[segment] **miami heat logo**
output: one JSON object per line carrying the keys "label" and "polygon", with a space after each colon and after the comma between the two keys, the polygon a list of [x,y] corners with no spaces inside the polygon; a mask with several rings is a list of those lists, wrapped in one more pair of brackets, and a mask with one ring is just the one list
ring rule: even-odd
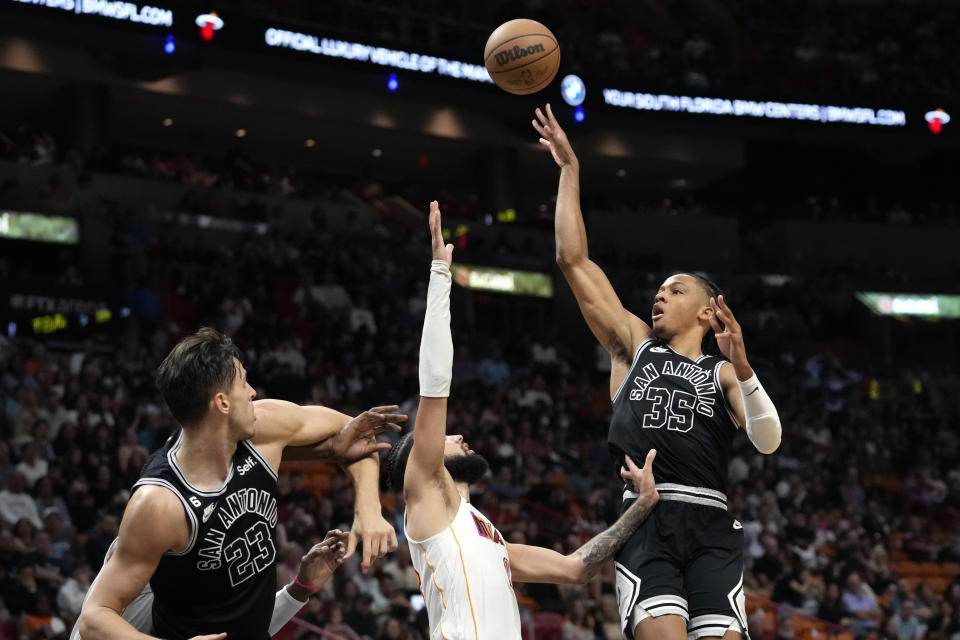
{"label": "miami heat logo", "polygon": [[492,524],[480,518],[476,514],[470,513],[475,523],[479,535],[488,539],[498,544],[505,546],[505,543],[497,530]]}

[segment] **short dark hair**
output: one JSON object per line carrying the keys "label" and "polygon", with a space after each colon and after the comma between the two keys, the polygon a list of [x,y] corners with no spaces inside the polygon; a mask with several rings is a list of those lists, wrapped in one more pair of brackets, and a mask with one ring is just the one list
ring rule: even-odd
{"label": "short dark hair", "polygon": [[386,458],[387,466],[387,477],[389,488],[395,491],[403,491],[405,471],[413,443],[413,430],[402,436],[391,448],[388,453]]}
{"label": "short dark hair", "polygon": [[[689,272],[679,272],[673,275],[686,275],[695,279],[700,286],[704,291],[708,299],[712,298],[718,300],[720,296],[724,293],[716,283],[706,276],[699,273]],[[722,357],[713,329],[709,327],[702,338],[701,347],[701,352],[707,355]]]}
{"label": "short dark hair", "polygon": [[204,417],[210,400],[216,393],[227,390],[238,373],[234,360],[240,360],[240,351],[230,338],[213,328],[204,327],[195,333],[181,340],[164,359],[157,370],[157,385],[171,414],[183,426],[195,423]]}

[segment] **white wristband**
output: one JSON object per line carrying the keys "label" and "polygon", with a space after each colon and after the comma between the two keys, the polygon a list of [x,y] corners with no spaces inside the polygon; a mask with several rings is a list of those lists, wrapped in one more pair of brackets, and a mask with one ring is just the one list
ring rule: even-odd
{"label": "white wristband", "polygon": [[453,347],[450,326],[450,300],[451,278],[449,266],[444,260],[433,260],[427,294],[427,300],[420,351],[419,368],[420,395],[424,397],[442,398],[449,397],[452,375]]}
{"label": "white wristband", "polygon": [[285,587],[276,592],[273,612],[269,627],[269,634],[272,636],[280,630],[306,603],[293,598]]}
{"label": "white wristband", "polygon": [[750,440],[759,452],[767,454],[772,453],[779,447],[782,429],[777,410],[755,374],[746,381],[737,380],[742,396],[746,422],[745,429]]}

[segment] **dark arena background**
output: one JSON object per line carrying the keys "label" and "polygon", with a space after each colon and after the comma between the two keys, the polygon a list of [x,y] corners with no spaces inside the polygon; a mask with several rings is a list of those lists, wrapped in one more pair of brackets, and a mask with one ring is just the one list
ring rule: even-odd
{"label": "dark arena background", "polygon": [[[593,259],[605,269],[627,308],[645,318],[662,278],[680,269],[706,274],[722,285],[741,324],[752,364],[779,409],[784,431],[778,452],[763,457],[739,434],[730,468],[729,505],[744,527],[748,621],[752,639],[960,639],[960,377],[960,181],[960,4],[946,0],[645,0],[640,2],[403,0],[260,0],[142,4],[94,0],[0,0],[0,640],[66,638],[116,529],[140,466],[176,427],[155,387],[155,367],[177,340],[203,326],[219,327],[240,346],[257,396],[326,405],[352,415],[376,405],[397,404],[413,416],[418,398],[417,362],[429,262],[427,202],[439,199],[446,234],[455,245],[452,314],[455,353],[448,433],[462,433],[492,464],[472,498],[509,539],[569,552],[617,518],[620,484],[607,455],[609,357],[596,344],[555,261],[553,223],[558,169],[530,126],[534,108],[550,102],[580,158],[583,207]],[[352,558],[278,635],[283,639],[427,639],[427,617],[405,543],[364,575]],[[301,556],[327,529],[352,523],[353,489],[337,467],[301,462],[281,467],[277,585],[291,581]],[[516,585],[525,639],[622,639],[611,569],[583,587]],[[534,95],[511,96],[491,84],[481,58],[488,34],[516,16],[539,20],[556,34],[563,55],[555,81]],[[402,533],[403,498],[382,485],[384,515]]]}

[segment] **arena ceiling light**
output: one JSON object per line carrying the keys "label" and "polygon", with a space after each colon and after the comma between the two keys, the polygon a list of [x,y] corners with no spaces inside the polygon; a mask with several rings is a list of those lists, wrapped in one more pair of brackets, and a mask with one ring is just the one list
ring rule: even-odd
{"label": "arena ceiling light", "polygon": [[[8,0],[14,4],[27,5],[42,9],[57,11],[59,15],[91,15],[116,21],[142,24],[152,26],[173,27],[174,15],[172,10],[164,8],[122,1],[59,0],[55,1],[21,0]],[[54,15],[52,11],[45,15]]]}
{"label": "arena ceiling light", "polygon": [[400,70],[414,71],[487,83],[493,83],[484,66],[439,57],[313,35],[277,28],[270,27],[265,30],[264,41],[270,47],[283,48],[328,57],[370,63]]}
{"label": "arena ceiling light", "polygon": [[698,97],[625,91],[605,87],[602,91],[604,102],[608,105],[642,111],[683,113],[698,115],[719,115],[779,120],[791,120],[827,123],[843,123],[890,127],[902,127],[906,125],[905,111],[893,109],[876,109],[865,107],[849,107],[825,105],[706,97]]}
{"label": "arena ceiling light", "polygon": [[949,114],[942,109],[938,109],[927,112],[924,117],[932,134],[937,135],[941,133],[943,126],[950,122],[951,119]]}
{"label": "arena ceiling light", "polygon": [[553,283],[551,277],[545,273],[469,265],[454,263],[451,266],[453,281],[464,288],[515,295],[549,298],[553,297]]}
{"label": "arena ceiling light", "polygon": [[571,74],[565,76],[561,82],[561,94],[565,102],[569,105],[575,107],[580,105],[584,102],[586,94],[585,84],[579,76]]}
{"label": "arena ceiling light", "polygon": [[907,317],[924,317],[932,319],[939,319],[944,318],[953,319],[960,318],[960,296],[955,295],[866,292],[856,292],[857,299],[875,313],[879,315]]}
{"label": "arena ceiling light", "polygon": [[9,210],[0,210],[0,238],[18,240],[76,245],[79,241],[79,227],[76,219],[69,217],[48,215],[39,213]]}

